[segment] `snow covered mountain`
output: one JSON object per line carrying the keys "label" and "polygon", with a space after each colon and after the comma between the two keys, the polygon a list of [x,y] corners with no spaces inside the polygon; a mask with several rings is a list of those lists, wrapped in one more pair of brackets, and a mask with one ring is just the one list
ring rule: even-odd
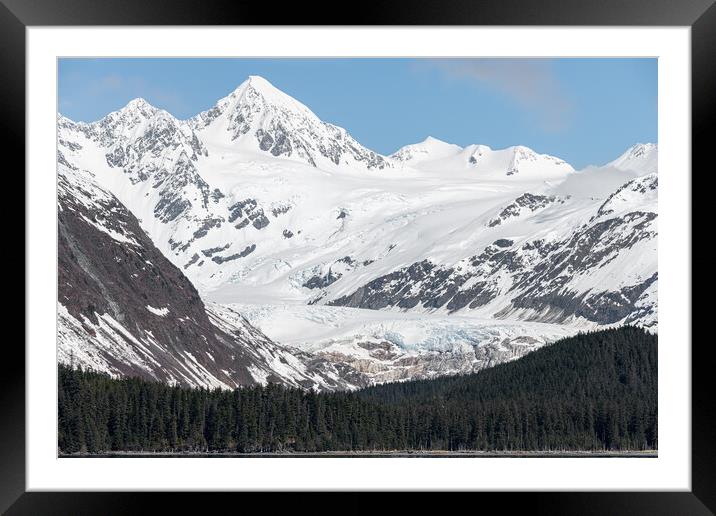
{"label": "snow covered mountain", "polygon": [[422,162],[431,161],[442,158],[446,158],[454,156],[461,152],[462,148],[457,145],[447,143],[438,139],[429,136],[421,143],[407,145],[403,147],[390,156],[394,160],[399,161],[412,166]]}
{"label": "snow covered mountain", "polygon": [[425,258],[364,283],[360,281],[328,287],[324,301],[331,305],[378,309],[393,307],[454,313],[475,310],[482,315],[560,323],[586,321],[602,324],[639,323],[648,326],[656,326],[656,200],[657,178],[655,173],[628,182],[602,203],[587,203],[545,195],[523,194],[489,217],[489,211],[480,221],[484,227],[480,251],[456,262]]}
{"label": "snow covered mountain", "polygon": [[652,143],[645,144],[637,144],[631,147],[617,159],[607,164],[607,167],[613,167],[622,170],[630,170],[642,175],[648,173],[657,173],[658,151],[657,145]]}
{"label": "snow covered mountain", "polygon": [[548,180],[563,179],[574,170],[569,164],[556,157],[540,154],[524,146],[515,146],[500,150],[494,150],[485,145],[470,145],[464,148],[429,137],[424,142],[403,147],[389,157],[419,170],[434,171],[448,171],[462,170],[471,171],[480,180],[492,179],[515,175],[519,175],[529,180]]}
{"label": "snow covered mountain", "polygon": [[[158,251],[189,279],[207,305],[204,310],[212,326],[240,324],[240,313],[261,329],[273,346],[282,347],[304,365],[297,370],[325,388],[356,386],[371,382],[470,371],[517,357],[555,338],[598,326],[634,323],[657,330],[657,146],[638,144],[607,165],[576,171],[561,159],[520,146],[496,150],[484,145],[456,146],[430,137],[386,157],[364,148],[344,130],[319,119],[308,108],[258,77],[251,77],[214,107],[188,120],[180,120],[140,99],[94,123],[78,123],[58,116],[59,171],[89,171],[93,186],[126,208]],[[333,329],[313,336],[300,330],[317,326]]]}
{"label": "snow covered mountain", "polygon": [[363,147],[342,128],[323,122],[304,105],[277,89],[262,77],[251,76],[228,96],[220,100],[217,105],[189,120],[188,125],[218,147],[225,145],[235,151],[239,148],[242,153],[270,154],[275,157],[289,159],[329,170],[345,167],[364,167],[368,169],[382,169],[391,165],[384,157]]}

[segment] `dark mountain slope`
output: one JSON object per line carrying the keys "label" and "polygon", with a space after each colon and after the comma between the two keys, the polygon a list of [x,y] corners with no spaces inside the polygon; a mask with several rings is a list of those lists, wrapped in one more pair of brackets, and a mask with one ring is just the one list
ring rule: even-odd
{"label": "dark mountain slope", "polygon": [[342,385],[337,375],[325,375],[317,364],[310,368],[290,351],[273,342],[237,314],[215,313],[210,317],[195,288],[179,269],[166,259],[141,228],[137,219],[112,195],[97,185],[90,173],[65,165],[60,155],[58,213],[59,357],[61,362],[93,368],[117,376],[133,376],[190,386],[233,387],[272,381],[295,387],[334,388]]}

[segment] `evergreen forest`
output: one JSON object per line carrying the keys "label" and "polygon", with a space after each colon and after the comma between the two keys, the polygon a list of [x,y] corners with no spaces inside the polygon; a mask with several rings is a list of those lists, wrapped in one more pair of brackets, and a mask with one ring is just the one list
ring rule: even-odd
{"label": "evergreen forest", "polygon": [[142,452],[230,452],[235,453],[444,450],[453,451],[657,450],[657,336],[635,327],[626,327],[580,334],[548,345],[519,359],[472,374],[379,385],[352,392],[314,392],[271,385],[225,390],[190,389],[133,378],[115,379],[101,373],[59,365],[58,418],[58,446],[61,454],[90,454],[117,451]]}

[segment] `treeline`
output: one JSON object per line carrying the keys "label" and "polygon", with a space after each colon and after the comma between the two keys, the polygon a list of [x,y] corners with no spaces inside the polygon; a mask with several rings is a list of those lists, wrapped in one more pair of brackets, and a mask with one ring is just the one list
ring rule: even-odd
{"label": "treeline", "polygon": [[237,452],[403,450],[627,450],[657,449],[657,337],[632,326],[574,336],[542,348],[518,360],[471,375],[389,384],[354,392],[318,393],[271,385],[230,391],[181,388],[135,379],[111,379],[106,375],[59,366],[59,423],[58,444],[61,453],[94,453],[112,451],[227,451]]}

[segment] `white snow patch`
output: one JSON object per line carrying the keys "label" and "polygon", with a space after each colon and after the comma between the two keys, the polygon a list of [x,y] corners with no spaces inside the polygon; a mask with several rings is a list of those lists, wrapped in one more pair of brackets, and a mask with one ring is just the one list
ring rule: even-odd
{"label": "white snow patch", "polygon": [[146,305],[146,309],[152,313],[158,316],[164,317],[168,315],[169,311],[168,307],[157,308],[153,307],[150,305]]}

